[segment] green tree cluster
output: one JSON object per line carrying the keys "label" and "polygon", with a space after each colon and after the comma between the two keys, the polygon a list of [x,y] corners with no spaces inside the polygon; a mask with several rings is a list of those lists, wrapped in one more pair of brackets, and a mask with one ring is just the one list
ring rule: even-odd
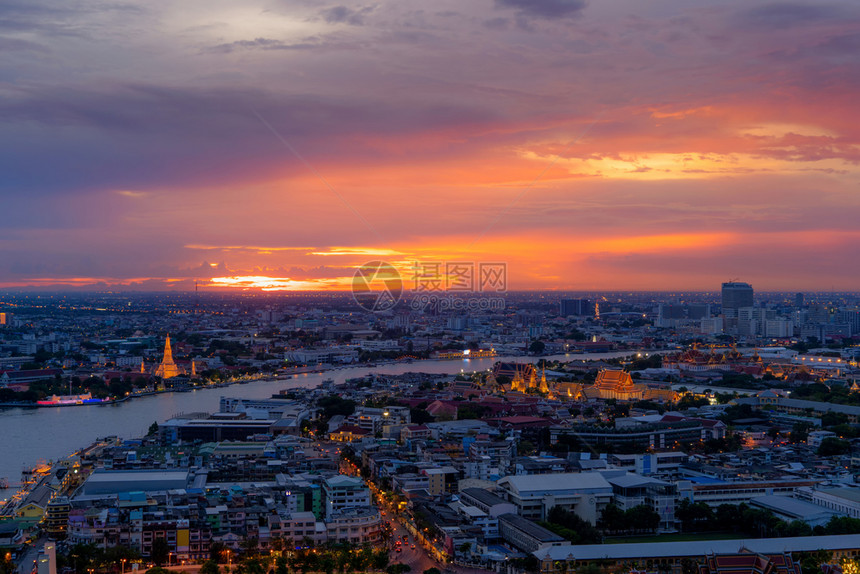
{"label": "green tree cluster", "polygon": [[659,526],[661,516],[649,506],[642,504],[624,511],[614,504],[609,504],[603,511],[597,525],[601,529],[609,533],[616,534],[621,532],[637,534],[645,532],[655,532]]}
{"label": "green tree cluster", "polygon": [[834,516],[826,525],[813,528],[801,521],[793,521],[787,522],[779,519],[770,511],[751,507],[745,504],[735,505],[723,504],[714,509],[702,502],[692,502],[684,498],[675,509],[675,517],[681,524],[682,532],[704,532],[708,531],[739,532],[752,538],[773,537],[787,537],[838,534],[860,534],[860,520],[844,516]]}
{"label": "green tree cluster", "polygon": [[573,544],[594,544],[602,542],[602,537],[599,531],[589,522],[583,519],[573,512],[558,506],[551,508],[547,516],[547,520],[539,523],[543,527],[561,536],[569,541]]}

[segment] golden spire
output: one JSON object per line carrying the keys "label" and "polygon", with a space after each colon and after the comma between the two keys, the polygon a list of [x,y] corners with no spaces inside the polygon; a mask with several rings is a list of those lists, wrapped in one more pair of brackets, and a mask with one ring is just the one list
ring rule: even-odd
{"label": "golden spire", "polygon": [[166,338],[164,350],[164,354],[162,362],[154,375],[167,379],[175,377],[181,374],[181,372],[178,367],[174,362],[172,355],[172,351],[170,343],[169,333]]}
{"label": "golden spire", "polygon": [[172,349],[171,347],[169,333],[167,333],[166,340],[164,350],[164,354],[163,363],[173,363],[172,353]]}

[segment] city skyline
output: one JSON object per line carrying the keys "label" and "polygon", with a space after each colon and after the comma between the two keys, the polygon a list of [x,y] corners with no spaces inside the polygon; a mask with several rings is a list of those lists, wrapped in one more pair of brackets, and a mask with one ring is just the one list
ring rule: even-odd
{"label": "city skyline", "polygon": [[373,260],[389,261],[405,276],[413,261],[505,262],[510,290],[713,291],[734,278],[763,291],[855,291],[857,283],[860,135],[856,121],[860,8],[851,3],[779,2],[755,5],[738,1],[714,4],[513,0],[349,3],[276,0],[168,3],[70,1],[11,3],[0,7],[0,43],[6,56],[0,67],[0,159],[4,225],[0,235],[1,288],[170,290],[223,289],[348,290],[357,266]]}

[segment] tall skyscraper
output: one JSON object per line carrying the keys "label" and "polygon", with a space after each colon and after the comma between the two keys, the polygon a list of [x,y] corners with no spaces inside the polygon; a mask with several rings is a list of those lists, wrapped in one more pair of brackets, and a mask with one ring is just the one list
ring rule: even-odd
{"label": "tall skyscraper", "polygon": [[747,283],[741,282],[727,282],[722,284],[722,312],[725,317],[737,317],[737,311],[741,308],[753,306],[753,298],[754,292],[752,286]]}
{"label": "tall skyscraper", "polygon": [[572,315],[591,315],[592,309],[587,299],[562,299],[560,302],[559,314],[564,317]]}
{"label": "tall skyscraper", "polygon": [[800,292],[796,294],[795,299],[795,306],[798,310],[799,309],[803,308],[804,304],[804,293]]}

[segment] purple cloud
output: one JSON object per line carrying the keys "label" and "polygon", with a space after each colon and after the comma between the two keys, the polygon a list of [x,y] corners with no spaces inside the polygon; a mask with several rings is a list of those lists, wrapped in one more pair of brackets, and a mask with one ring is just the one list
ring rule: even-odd
{"label": "purple cloud", "polygon": [[587,5],[586,0],[496,0],[496,6],[500,8],[515,8],[521,16],[548,19],[573,17],[580,15]]}

